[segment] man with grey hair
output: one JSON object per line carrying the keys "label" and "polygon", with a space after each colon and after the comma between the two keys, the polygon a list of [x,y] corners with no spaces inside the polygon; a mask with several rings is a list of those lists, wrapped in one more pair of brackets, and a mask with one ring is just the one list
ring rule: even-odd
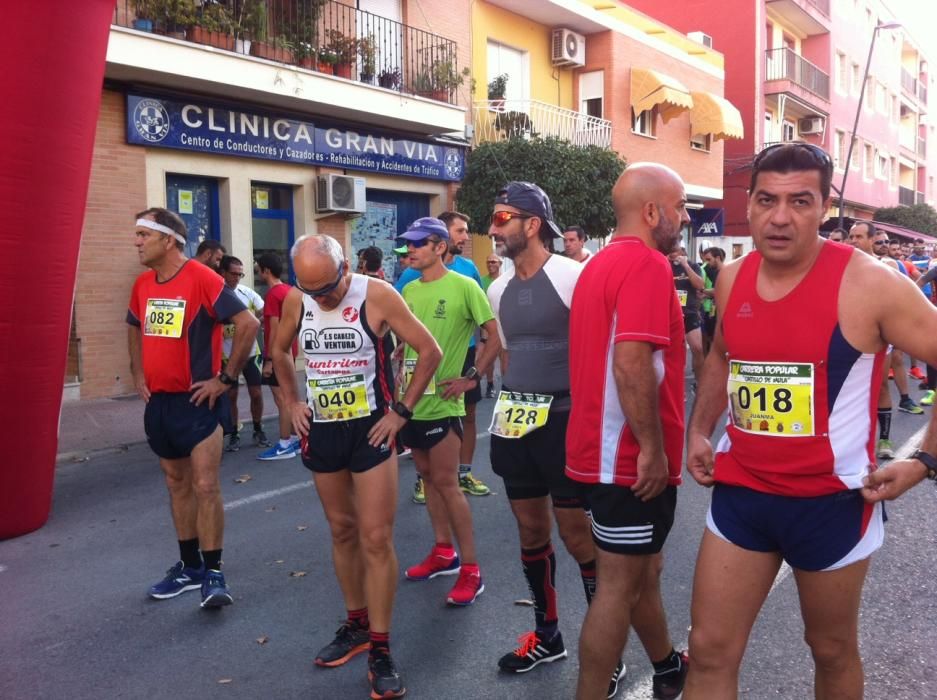
{"label": "man with grey hair", "polygon": [[[352,272],[338,241],[328,236],[310,235],[298,239],[290,251],[297,282],[284,301],[280,327],[270,352],[286,406],[290,409],[293,428],[302,438],[302,463],[311,471],[330,528],[335,569],[347,611],[347,620],[341,625],[333,641],[321,649],[314,660],[321,667],[336,667],[368,649],[371,698],[400,697],[407,691],[390,655],[389,629],[398,571],[392,536],[398,489],[397,456],[393,447],[395,436],[412,416],[413,409],[427,387],[443,355],[432,337],[390,285],[378,279]],[[395,402],[388,333],[392,332],[417,353],[401,400]],[[305,361],[307,392],[306,401],[297,400],[291,347],[297,335]]]}

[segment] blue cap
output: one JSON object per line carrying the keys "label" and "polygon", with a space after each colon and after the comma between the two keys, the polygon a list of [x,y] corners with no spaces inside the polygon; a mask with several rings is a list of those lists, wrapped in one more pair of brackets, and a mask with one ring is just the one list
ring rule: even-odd
{"label": "blue cap", "polygon": [[548,195],[537,185],[529,182],[511,181],[500,189],[496,196],[495,203],[505,204],[538,217],[542,220],[546,228],[557,238],[562,238],[562,232],[553,220],[552,206]]}
{"label": "blue cap", "polygon": [[439,219],[431,217],[423,217],[415,221],[410,225],[405,233],[398,237],[398,239],[417,241],[423,240],[433,235],[437,236],[441,239],[449,239],[448,229],[444,222]]}

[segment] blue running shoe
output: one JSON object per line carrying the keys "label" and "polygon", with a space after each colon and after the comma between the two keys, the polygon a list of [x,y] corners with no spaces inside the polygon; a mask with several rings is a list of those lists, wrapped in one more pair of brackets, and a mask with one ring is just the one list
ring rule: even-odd
{"label": "blue running shoe", "polygon": [[279,460],[292,458],[298,455],[300,450],[299,440],[288,443],[290,444],[286,447],[282,447],[279,443],[274,444],[273,446],[257,455],[257,460],[268,461]]}
{"label": "blue running shoe", "polygon": [[201,585],[201,593],[202,597],[201,608],[216,608],[225,606],[233,603],[233,599],[230,594],[223,575],[221,571],[215,570],[205,570],[204,579]]}
{"label": "blue running shoe", "polygon": [[197,589],[201,587],[205,574],[202,568],[197,569],[185,567],[182,561],[178,561],[167,572],[165,577],[159,582],[150,587],[149,596],[155,599],[167,599],[175,597],[187,591]]}

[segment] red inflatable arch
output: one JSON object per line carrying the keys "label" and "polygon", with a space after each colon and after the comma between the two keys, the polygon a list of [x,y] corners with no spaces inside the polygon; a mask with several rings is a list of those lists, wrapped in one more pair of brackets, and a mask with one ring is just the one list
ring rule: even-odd
{"label": "red inflatable arch", "polygon": [[5,438],[4,456],[0,461],[0,540],[39,529],[47,520],[50,509],[69,328],[79,248],[111,17],[115,6],[114,0],[22,0],[4,4],[3,20],[8,29],[0,46],[0,258],[4,264],[0,282],[0,421]]}

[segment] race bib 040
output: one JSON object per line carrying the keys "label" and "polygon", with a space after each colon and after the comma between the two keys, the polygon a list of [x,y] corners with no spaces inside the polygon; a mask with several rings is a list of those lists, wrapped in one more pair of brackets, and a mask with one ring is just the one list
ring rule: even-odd
{"label": "race bib 040", "polygon": [[367,417],[371,412],[367,395],[367,388],[362,374],[357,374],[308,380],[309,396],[309,404],[312,410],[314,423],[331,422]]}
{"label": "race bib 040", "polygon": [[186,300],[181,299],[147,299],[143,329],[144,335],[172,338],[180,338],[182,334],[184,321]]}
{"label": "race bib 040", "polygon": [[545,425],[548,419],[549,409],[554,396],[527,393],[500,391],[494,410],[489,431],[492,435],[513,439],[520,438]]}
{"label": "race bib 040", "polygon": [[732,423],[738,429],[750,433],[775,437],[801,437],[814,435],[814,365],[809,363],[765,363],[731,360],[729,367],[728,390]]}

